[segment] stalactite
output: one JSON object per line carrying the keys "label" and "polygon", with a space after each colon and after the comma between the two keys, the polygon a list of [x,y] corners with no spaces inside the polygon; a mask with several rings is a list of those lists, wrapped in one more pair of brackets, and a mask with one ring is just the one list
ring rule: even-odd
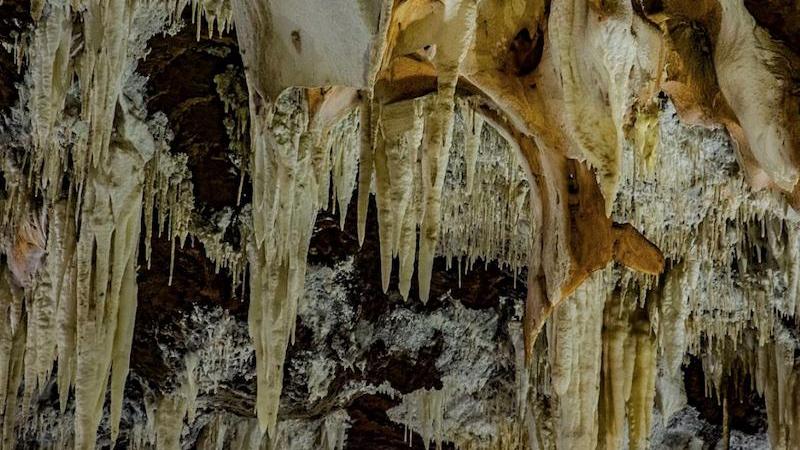
{"label": "stalactite", "polygon": [[[633,369],[630,396],[627,403],[627,414],[629,447],[633,449],[646,449],[650,447],[649,443],[655,394],[655,384],[657,372],[655,339],[651,332],[649,319],[640,316],[633,320],[632,338],[635,343],[635,363]],[[636,312],[641,314],[641,310]]]}
{"label": "stalactite", "polygon": [[[65,412],[71,387],[75,386],[75,447],[93,449],[108,384],[111,392],[109,425],[112,439],[116,439],[133,330],[136,300],[135,276],[143,201],[142,195],[147,163],[155,152],[152,134],[129,99],[121,99],[122,85],[130,79],[131,62],[142,55],[136,39],[148,37],[132,28],[135,16],[151,13],[134,2],[90,3],[79,8],[83,31],[73,46],[72,5],[49,1],[39,26],[33,34],[26,80],[30,88],[30,97],[20,97],[23,105],[27,104],[34,140],[27,168],[29,178],[38,177],[34,193],[43,193],[44,203],[37,227],[41,230],[42,267],[34,284],[26,286],[28,350],[24,360],[23,410],[28,410],[32,399],[49,379],[54,360],[58,360],[58,389],[61,412]],[[64,107],[80,94],[82,121],[68,115]],[[26,249],[16,266],[26,272],[37,252]],[[27,207],[15,197],[4,205],[7,211],[19,211]],[[12,212],[11,226],[26,224],[24,217]],[[78,75],[80,91],[73,89],[73,66]],[[169,208],[165,204],[161,212],[166,215]]]}
{"label": "stalactite", "polygon": [[393,257],[399,256],[400,262],[399,289],[404,298],[408,296],[416,251],[416,227],[420,213],[417,209],[420,188],[418,153],[423,135],[425,102],[420,99],[383,106],[380,112],[378,138],[374,154],[376,197],[380,239],[381,267],[381,278],[384,292],[388,290]]}
{"label": "stalactite", "polygon": [[629,448],[642,449],[648,448],[652,412],[654,403],[656,374],[656,345],[655,336],[651,333],[650,322],[645,314],[630,297],[614,295],[606,301],[603,323],[603,365],[600,387],[599,434],[598,439],[599,448],[612,449],[621,448],[624,432],[623,427],[627,423],[627,436]]}
{"label": "stalactite", "polygon": [[[339,215],[339,221],[340,229],[344,229],[347,212],[357,181],[359,153],[358,140],[359,115],[357,110],[352,112],[339,123],[331,132],[333,194]],[[320,186],[320,193],[323,191],[324,186]]]}
{"label": "stalactite", "polygon": [[601,353],[604,340],[601,337],[603,305],[607,294],[602,272],[598,272],[586,285],[578,290],[571,301],[563,303],[558,307],[549,324],[547,336],[552,388],[557,402],[554,418],[555,448],[562,449],[594,448],[598,434],[598,424],[597,417],[600,376]]}
{"label": "stalactite", "polygon": [[262,428],[275,432],[275,427],[283,374],[283,359],[294,329],[298,298],[301,294],[305,277],[306,257],[317,208],[317,186],[313,171],[311,138],[304,131],[308,122],[305,104],[298,91],[290,91],[278,99],[274,105],[259,105],[258,94],[251,92],[251,128],[253,188],[253,240],[249,252],[251,297],[249,316],[249,328],[256,350],[258,383],[256,408]]}
{"label": "stalactite", "polygon": [[[620,3],[614,6],[599,6],[583,0],[555,1],[550,17],[548,30],[553,46],[555,65],[561,76],[564,99],[564,109],[569,132],[587,159],[598,171],[598,181],[604,197],[606,214],[610,216],[619,186],[621,152],[625,141],[623,129],[624,116],[632,103],[632,76],[640,48],[647,48],[648,42],[638,41],[631,27],[621,25],[633,21],[634,12],[630,3]],[[614,14],[614,20],[603,20],[606,14]],[[610,42],[615,42],[613,49],[604,46]],[[601,47],[592,48],[593,43]]]}
{"label": "stalactite", "polygon": [[[286,350],[293,336],[313,225],[319,208],[328,206],[330,186],[342,229],[354,186],[358,186],[358,238],[364,243],[369,192],[376,191],[383,290],[387,291],[394,257],[399,259],[399,292],[408,298],[418,248],[419,299],[428,300],[434,255],[457,261],[460,277],[478,258],[508,266],[515,277],[527,265],[529,291],[521,340],[515,337],[519,402],[531,442],[563,448],[647,448],[658,372],[677,386],[685,353],[702,354],[708,392],[718,394],[736,361],[753,375],[767,402],[770,440],[774,448],[800,448],[796,335],[784,325],[800,312],[797,216],[775,192],[749,189],[771,188],[798,204],[798,125],[789,119],[798,106],[795,54],[761,28],[743,0],[697,2],[690,11],[682,2],[527,1],[371,2],[349,5],[310,0],[292,4],[212,0],[171,0],[166,6],[134,0],[36,1],[30,7],[35,24],[14,46],[14,59],[29,58],[19,103],[1,129],[19,142],[3,147],[2,248],[5,258],[0,289],[0,406],[3,448],[15,446],[17,416],[28,422],[56,361],[59,405],[63,415],[75,388],[75,448],[93,448],[110,384],[109,426],[112,444],[117,437],[136,306],[139,239],[144,235],[147,262],[154,229],[172,239],[172,259],[191,232],[217,266],[230,269],[237,284],[250,263],[250,333],[256,348],[258,419],[222,418],[207,427],[207,448],[276,448],[290,441],[291,423],[277,420]],[[214,80],[229,117],[225,124],[236,166],[253,179],[253,203],[240,211],[242,251],[224,241],[233,212],[223,210],[208,223],[192,224],[194,201],[186,155],[174,155],[124,89],[146,44],[136,41],[135,19],[141,8],[164,9],[174,22],[190,4],[199,39],[202,18],[221,33],[230,30],[234,17],[248,84],[248,106],[233,67]],[[149,429],[134,428],[132,445],[179,448],[184,422],[196,419],[202,361],[189,354],[182,387],[151,404]],[[403,399],[416,404],[424,444],[442,442],[448,387],[438,391],[420,390]],[[349,417],[340,410],[320,420],[316,445],[330,449],[343,447]],[[498,448],[516,446],[520,423],[510,420],[499,425]],[[660,273],[667,257],[671,269],[663,279],[610,270],[590,275],[614,261],[649,275]],[[686,127],[720,123],[728,132]],[[553,309],[546,339],[535,338]],[[659,407],[667,416],[677,405]]]}
{"label": "stalactite", "polygon": [[[448,172],[442,195],[442,212],[441,231],[437,253],[450,261],[458,259],[463,261],[465,274],[478,260],[495,261],[515,274],[528,263],[535,225],[531,223],[530,197],[531,187],[519,160],[515,144],[489,124],[484,125],[474,125],[485,122],[482,115],[469,100],[462,99],[458,104],[452,156],[449,161]],[[481,133],[471,129],[480,126]],[[468,146],[476,147],[469,151]]]}
{"label": "stalactite", "polygon": [[77,241],[74,222],[74,213],[69,206],[57,209],[58,213],[51,216],[51,222],[63,224],[63,234],[56,233],[49,235],[48,239],[61,244],[61,250],[57,253],[52,253],[47,260],[60,253],[62,262],[56,282],[58,308],[57,325],[58,329],[57,344],[57,365],[58,369],[57,380],[59,391],[59,403],[61,414],[65,412],[67,406],[70,389],[74,385],[75,379],[77,352],[77,283],[73,283],[77,278],[77,262],[75,256]]}
{"label": "stalactite", "polygon": [[350,418],[344,410],[339,410],[326,416],[321,427],[319,440],[321,449],[328,450],[344,450]]}
{"label": "stalactite", "polygon": [[713,52],[714,65],[720,89],[741,125],[747,140],[740,145],[749,145],[760,170],[766,173],[770,181],[786,192],[793,192],[798,179],[797,159],[793,155],[800,143],[800,128],[789,118],[800,104],[797,95],[787,94],[787,79],[791,78],[792,65],[800,62],[797,55],[793,55],[779,44],[771,39],[763,29],[758,28],[742,0],[734,0],[727,2],[719,2],[720,14],[719,32]]}
{"label": "stalactite", "polygon": [[472,41],[476,24],[477,4],[471,0],[464,0],[450,7],[454,10],[442,12],[442,23],[445,34],[438,37],[433,64],[437,71],[437,92],[429,104],[426,114],[425,133],[423,139],[423,152],[421,156],[422,194],[422,221],[420,225],[420,237],[418,261],[419,298],[425,303],[428,299],[433,260],[438,241],[441,216],[441,197],[452,140],[456,83],[460,66]]}
{"label": "stalactite", "polygon": [[115,108],[122,90],[123,76],[128,63],[128,41],[138,0],[115,0],[108,2],[88,0],[83,11],[84,30],[84,50],[77,66],[78,77],[81,84],[81,114],[89,129],[85,149],[79,149],[74,155],[74,163],[78,186],[82,186],[92,170],[112,164],[109,153]]}
{"label": "stalactite", "polygon": [[101,419],[106,389],[110,376],[112,437],[116,437],[125,380],[127,376],[136,305],[137,288],[135,278],[142,209],[145,164],[155,152],[153,138],[139,133],[146,133],[146,126],[130,114],[120,116],[120,135],[107,152],[107,164],[90,170],[80,214],[81,223],[76,252],[77,262],[76,276],[77,294],[77,330],[75,391],[76,405],[76,447],[81,448],[93,448],[97,429]]}
{"label": "stalactite", "polygon": [[180,440],[183,427],[183,420],[187,412],[187,399],[180,393],[171,394],[165,395],[158,400],[155,413],[156,447],[157,450],[181,450]]}
{"label": "stalactite", "polygon": [[467,105],[461,109],[465,114],[465,139],[464,148],[465,170],[465,189],[467,194],[473,193],[476,166],[479,148],[481,141],[481,135],[484,123],[483,118],[472,108]]}
{"label": "stalactite", "polygon": [[[689,313],[689,297],[691,289],[692,278],[699,276],[697,264],[690,261],[677,264],[670,268],[660,292],[658,308],[651,324],[656,331],[658,341],[659,363],[662,372],[657,380],[658,385],[659,410],[665,420],[681,409],[685,404],[685,399],[682,394],[683,388],[683,374],[681,370],[684,358],[688,345],[687,324]],[[675,390],[680,395],[675,395]]]}
{"label": "stalactite", "polygon": [[0,274],[0,312],[2,312],[2,330],[0,330],[0,371],[0,416],[2,427],[0,431],[0,447],[7,449],[14,448],[16,440],[15,425],[18,415],[18,394],[23,375],[24,352],[26,347],[27,321],[21,306],[23,301],[21,289],[13,284],[12,275],[4,265]]}
{"label": "stalactite", "polygon": [[776,334],[774,341],[760,345],[757,351],[757,366],[756,378],[758,390],[765,398],[767,411],[769,440],[772,448],[779,449],[791,449],[800,446],[800,382],[800,371],[796,357],[798,345],[797,338],[792,336],[788,329],[781,329]]}
{"label": "stalactite", "polygon": [[71,59],[72,33],[71,8],[69,2],[50,2],[49,12],[34,32],[29,53],[31,100],[29,105],[34,148],[32,166],[36,167],[36,172],[43,174],[42,179],[37,181],[38,187],[47,192],[47,198],[52,199],[61,185],[61,177],[66,170],[67,160],[66,156],[53,139],[56,122],[64,109],[67,92],[72,82]]}
{"label": "stalactite", "polygon": [[441,450],[444,439],[444,427],[445,405],[449,390],[447,386],[437,390],[421,389],[413,392],[403,397],[403,402],[411,412],[413,411],[415,422],[419,428],[413,430],[420,434],[426,450],[427,450],[432,442],[437,450]]}
{"label": "stalactite", "polygon": [[201,35],[201,26],[204,19],[207,23],[208,33],[208,37],[212,39],[215,29],[221,37],[221,34],[229,32],[233,24],[233,12],[230,0],[171,0],[167,3],[171,9],[172,20],[177,21],[180,16],[187,7],[191,6],[191,13],[192,21],[196,27],[196,38],[199,42]]}
{"label": "stalactite", "polygon": [[[145,174],[143,200],[145,257],[149,266],[153,232],[157,231],[157,236],[162,236],[166,229],[166,238],[171,241],[170,284],[171,282],[174,260],[175,247],[183,245],[189,234],[192,215],[194,208],[194,199],[191,178],[187,165],[187,156],[182,154],[174,155],[170,154],[169,150],[163,142],[158,142]],[[233,257],[220,256],[216,253],[210,253],[218,260],[225,264],[232,265]],[[154,217],[157,211],[158,215]]]}
{"label": "stalactite", "polygon": [[[59,275],[65,262],[60,255],[62,250],[59,233],[64,229],[64,217],[58,217],[54,214],[47,225],[47,230],[43,229],[44,225],[41,220],[30,220],[23,228],[23,235],[29,236],[24,240],[41,250],[40,258],[47,252],[47,258],[42,267],[36,272],[37,276],[30,288],[24,305],[29,318],[28,325],[24,365],[24,376],[23,411],[29,411],[31,398],[41,390],[49,379],[56,353],[56,329]],[[28,249],[23,252],[30,257],[40,252]],[[17,258],[11,258],[12,262]],[[31,263],[25,265],[30,267]]]}
{"label": "stalactite", "polygon": [[377,134],[377,123],[378,114],[371,93],[361,103],[359,107],[359,163],[357,199],[357,229],[359,245],[363,245],[366,232],[367,215],[369,202],[369,195],[372,189],[374,168],[374,145]]}

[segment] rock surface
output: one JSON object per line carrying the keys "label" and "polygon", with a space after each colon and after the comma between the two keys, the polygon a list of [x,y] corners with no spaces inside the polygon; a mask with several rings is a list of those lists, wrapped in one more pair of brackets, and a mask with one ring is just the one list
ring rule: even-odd
{"label": "rock surface", "polygon": [[799,195],[800,11],[794,1],[401,0],[264,2],[0,0],[0,450],[21,448],[214,449],[428,449],[798,448],[800,444],[800,236]]}

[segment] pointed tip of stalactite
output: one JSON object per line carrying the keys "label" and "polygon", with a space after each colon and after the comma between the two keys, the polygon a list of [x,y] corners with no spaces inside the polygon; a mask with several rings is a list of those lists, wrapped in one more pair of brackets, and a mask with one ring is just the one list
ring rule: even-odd
{"label": "pointed tip of stalactite", "polygon": [[418,271],[418,295],[423,304],[426,304],[429,298],[433,264],[433,253],[424,240],[420,244],[417,273]]}
{"label": "pointed tip of stalactite", "polygon": [[[365,240],[366,232],[366,226],[369,201],[369,187],[364,186],[365,181],[362,178],[361,172],[359,176],[357,191],[357,235],[360,249],[362,247]],[[365,170],[363,163],[359,163],[359,171]]]}
{"label": "pointed tip of stalactite", "polygon": [[402,280],[399,284],[399,291],[404,303],[408,301],[408,299],[410,291],[410,278],[408,281]]}
{"label": "pointed tip of stalactite", "polygon": [[553,306],[548,299],[544,290],[545,283],[542,276],[536,275],[529,275],[528,292],[526,298],[523,319],[523,334],[525,359],[526,367],[530,367],[533,360],[533,351],[536,341],[546,319],[552,311]]}
{"label": "pointed tip of stalactite", "polygon": [[385,268],[387,265],[382,263],[381,272],[382,291],[384,294],[388,293],[390,281],[391,264],[388,265],[388,269]]}
{"label": "pointed tip of stalactite", "polygon": [[418,274],[418,294],[420,299],[423,304],[426,304],[429,298],[430,292],[430,286],[431,276],[430,271],[424,271],[420,270]]}
{"label": "pointed tip of stalactite", "polygon": [[364,232],[362,229],[361,225],[359,223],[358,230],[358,238],[359,248],[362,248],[365,239]]}
{"label": "pointed tip of stalactite", "polygon": [[602,197],[604,201],[604,205],[605,215],[606,218],[611,218],[613,213],[614,206],[615,200],[617,193],[618,187],[616,184],[610,187],[602,184],[601,183],[600,188],[602,193]]}
{"label": "pointed tip of stalactite", "polygon": [[270,439],[274,436],[277,430],[277,411],[270,413],[265,411],[257,410],[256,413],[258,424],[259,430],[262,434],[265,433],[270,437]]}

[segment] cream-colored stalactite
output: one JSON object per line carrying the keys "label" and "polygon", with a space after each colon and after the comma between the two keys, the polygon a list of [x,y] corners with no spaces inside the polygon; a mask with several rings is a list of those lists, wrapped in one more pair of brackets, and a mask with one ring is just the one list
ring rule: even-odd
{"label": "cream-colored stalactite", "polygon": [[[333,87],[321,89],[312,89],[307,92],[311,106],[308,131],[312,136],[314,145],[313,158],[314,173],[318,183],[317,202],[321,208],[330,209],[331,199],[336,206],[345,211],[351,197],[357,173],[358,149],[355,145],[357,139],[359,94],[355,89],[344,87]],[[340,224],[343,229],[345,215],[340,215]]]}
{"label": "cream-colored stalactite", "polygon": [[71,242],[71,254],[64,268],[64,273],[60,278],[62,292],[59,298],[58,320],[57,365],[58,369],[57,378],[59,393],[59,404],[62,414],[66,409],[70,390],[74,383],[76,374],[77,346],[77,286],[75,282],[77,275],[77,264],[74,257],[76,238],[73,234],[68,237]]}
{"label": "cream-colored stalactite", "polygon": [[400,261],[399,289],[404,299],[408,296],[416,251],[416,226],[418,222],[417,197],[420,188],[418,154],[423,135],[425,103],[425,99],[414,99],[384,106],[380,111],[374,157],[376,196],[380,241],[381,266],[382,284],[384,292],[388,290],[393,257],[399,257]]}
{"label": "cream-colored stalactite", "polygon": [[228,429],[228,425],[225,420],[225,416],[221,414],[215,414],[211,419],[204,427],[198,439],[197,445],[199,450],[223,450],[226,440]]}
{"label": "cream-colored stalactite", "polygon": [[[339,214],[339,221],[340,229],[344,230],[347,212],[357,181],[359,154],[358,138],[359,116],[358,111],[353,111],[332,129],[331,148],[333,192]],[[324,185],[320,185],[320,193],[324,192]]]}
{"label": "cream-colored stalactite", "polygon": [[598,448],[611,450],[621,448],[625,432],[624,427],[627,422],[628,445],[633,449],[644,449],[648,448],[657,373],[656,340],[650,328],[650,322],[643,310],[637,307],[636,299],[629,296],[615,294],[607,299],[604,313],[602,342],[603,349],[601,383],[598,422],[599,427]]}
{"label": "cream-colored stalactite", "polygon": [[256,353],[257,392],[256,411],[262,428],[274,433],[282,385],[283,364],[287,347],[293,336],[298,300],[304,286],[308,248],[318,207],[317,181],[314,173],[313,154],[316,147],[311,133],[306,132],[308,120],[305,102],[299,91],[291,90],[282,95],[273,105],[261,104],[257,93],[251,92],[251,127],[253,194],[253,238],[249,249],[251,297],[248,322]]}
{"label": "cream-colored stalactite", "polygon": [[233,24],[233,13],[231,1],[227,0],[170,0],[168,3],[171,10],[171,17],[172,21],[177,21],[185,9],[191,5],[191,16],[196,28],[196,39],[200,41],[202,24],[203,20],[207,21],[208,38],[212,38],[215,30],[221,35],[230,31]]}
{"label": "cream-colored stalactite", "polygon": [[800,361],[795,357],[798,347],[797,339],[791,335],[789,330],[782,328],[776,332],[775,338],[759,346],[757,353],[757,371],[755,375],[758,391],[764,396],[766,405],[768,424],[767,430],[771,447],[777,450],[788,450],[800,447]]}
{"label": "cream-colored stalactite", "polygon": [[145,164],[152,156],[155,150],[153,139],[144,123],[127,112],[117,118],[117,138],[108,151],[107,164],[92,168],[88,173],[80,215],[80,229],[76,253],[77,260],[76,277],[77,294],[76,323],[77,334],[76,351],[75,401],[76,405],[75,420],[76,449],[94,449],[98,424],[101,420],[107,386],[110,382],[110,423],[112,440],[116,438],[121,411],[124,386],[128,370],[137,298],[136,273],[138,248],[142,216],[143,190],[145,175]]}
{"label": "cream-colored stalactite", "polygon": [[65,215],[65,205],[62,203],[54,206],[47,224],[47,230],[39,230],[36,234],[40,235],[42,249],[46,250],[46,258],[26,296],[26,311],[28,315],[28,335],[26,341],[23,411],[28,411],[32,397],[44,387],[49,379],[57,353],[58,314],[63,272],[63,268],[69,266],[69,261],[65,259],[68,249],[64,247],[70,239],[63,234],[74,230],[65,221],[73,218]]}
{"label": "cream-colored stalactite", "polygon": [[772,181],[783,190],[791,192],[798,178],[797,146],[800,142],[800,128],[789,111],[797,111],[798,99],[790,91],[792,72],[789,60],[796,57],[771,38],[766,30],[759,27],[747,10],[743,0],[719,1],[721,12],[720,29],[713,52],[714,66],[721,91],[742,126],[753,155],[770,180],[753,180],[755,188],[764,187],[767,181]]}
{"label": "cream-colored stalactite", "polygon": [[322,450],[344,450],[347,436],[347,432],[350,427],[350,418],[345,410],[338,410],[328,414],[322,422],[320,429],[319,443]]}
{"label": "cream-colored stalactite", "polygon": [[601,430],[598,441],[598,446],[603,449],[613,450],[619,448],[624,430],[626,402],[630,395],[631,385],[636,358],[631,351],[632,343],[628,342],[628,337],[631,333],[631,328],[626,307],[622,303],[622,299],[617,297],[608,300],[604,317],[603,334],[602,338],[603,346],[602,391],[600,403],[599,426]]}
{"label": "cream-colored stalactite", "polygon": [[15,449],[15,425],[17,418],[19,389],[23,378],[24,351],[26,346],[27,326],[27,321],[22,308],[23,294],[20,288],[14,285],[13,276],[4,264],[0,276],[0,449],[5,450]]}
{"label": "cream-colored stalactite", "polygon": [[181,450],[180,442],[184,424],[183,420],[187,413],[188,402],[186,396],[179,390],[178,392],[165,395],[158,400],[155,413],[156,450]]}
{"label": "cream-colored stalactite", "polygon": [[325,189],[321,188],[317,190],[317,197],[316,202],[321,208],[328,209],[330,206],[330,195],[332,159],[332,148],[331,150],[332,137],[329,130],[323,130],[310,124],[308,131],[313,146],[315,147],[312,153],[314,172],[320,187],[325,186]]}
{"label": "cream-colored stalactite", "polygon": [[108,167],[111,163],[108,149],[111,141],[116,106],[121,93],[125,69],[129,63],[128,52],[128,42],[138,0],[82,0],[81,5],[83,24],[84,50],[76,63],[78,76],[81,86],[81,114],[89,129],[85,150],[79,149],[73,156],[75,171],[79,178],[77,184],[82,184],[83,176],[88,177],[89,168]]}
{"label": "cream-colored stalactite", "polygon": [[689,304],[689,296],[692,292],[691,288],[699,274],[698,265],[693,261],[685,261],[672,266],[667,274],[664,283],[659,290],[660,294],[656,320],[659,359],[659,363],[662,372],[657,379],[659,395],[659,407],[663,420],[667,421],[671,416],[685,405],[685,396],[683,392],[683,374],[681,370],[683,359],[689,344],[687,321],[690,313]]}
{"label": "cream-colored stalactite", "polygon": [[[261,428],[274,433],[281,389],[285,351],[293,334],[298,298],[302,293],[310,238],[321,196],[320,189],[328,190],[327,173],[330,169],[329,130],[314,123],[309,128],[305,100],[299,98],[302,90],[286,89],[292,86],[326,86],[337,85],[371,89],[382,36],[389,18],[389,2],[372,1],[359,4],[322,4],[316,0],[288,4],[232,1],[233,16],[236,23],[238,41],[244,62],[249,94],[250,126],[252,154],[250,168],[253,181],[252,238],[248,246],[251,296],[248,327],[256,349],[257,381],[256,410]],[[339,39],[340,29],[348,29],[350,39]],[[348,100],[347,92],[342,92],[335,100]],[[335,23],[334,27],[317,25]],[[287,28],[294,19],[297,25]]]}
{"label": "cream-colored stalactite", "polygon": [[[463,133],[456,133],[453,145],[453,151],[442,197],[442,217],[438,253],[450,262],[457,259],[462,263],[464,272],[470,269],[477,260],[494,261],[516,274],[520,268],[527,265],[531,249],[531,226],[529,201],[530,185],[518,158],[518,148],[489,123],[484,126],[474,124],[485,123],[482,114],[474,110],[470,101],[461,100],[458,104],[457,112],[463,120]],[[480,127],[483,131],[478,135],[476,127]]]}
{"label": "cream-colored stalactite", "polygon": [[61,181],[67,162],[62,150],[53,145],[52,135],[56,121],[62,113],[68,88],[72,80],[71,63],[72,27],[70,1],[52,1],[50,5],[49,12],[38,25],[34,31],[29,50],[29,60],[28,64],[31,90],[29,103],[34,151],[32,165],[43,174],[41,180],[36,180],[40,189],[47,190],[49,199],[54,197],[52,190],[60,189]]}
{"label": "cream-colored stalactite", "polygon": [[243,419],[237,421],[235,424],[229,427],[228,435],[231,436],[226,446],[231,450],[270,450],[271,446],[269,440],[261,429],[258,419]]}
{"label": "cream-colored stalactite", "polygon": [[[448,177],[454,177],[443,185],[439,195],[441,223],[437,253],[451,261],[456,258],[466,258],[465,271],[480,257],[485,261],[496,260],[514,270],[526,265],[530,245],[517,228],[528,215],[528,184],[512,147],[493,129],[484,136],[475,127],[482,128],[483,118],[464,100],[458,108],[465,121],[463,133],[459,132],[458,148],[465,150],[464,162],[448,169]],[[422,228],[426,204],[423,197],[422,148],[426,112],[437,96],[432,95],[384,105],[374,112],[377,116],[375,146],[371,156],[374,169],[376,198],[381,248],[381,264],[383,288],[388,290],[393,258],[399,258],[399,290],[404,299],[409,294],[417,244],[416,228]],[[476,185],[475,189],[469,189],[469,183]]]}
{"label": "cream-colored stalactite", "polygon": [[445,435],[444,423],[445,419],[445,408],[446,402],[452,391],[446,384],[442,389],[435,390],[421,389],[408,394],[403,397],[403,404],[409,412],[413,412],[415,423],[419,428],[415,429],[406,424],[407,430],[406,438],[410,444],[412,437],[411,431],[415,431],[420,434],[426,450],[427,450],[432,442],[437,450],[441,450]]}
{"label": "cream-colored stalactite", "polygon": [[438,242],[441,216],[441,195],[448,163],[453,130],[455,99],[455,90],[460,67],[472,42],[476,25],[477,7],[477,0],[462,0],[443,3],[441,16],[434,16],[441,21],[439,24],[421,20],[417,28],[423,26],[439,26],[440,34],[435,37],[436,52],[432,60],[437,72],[437,92],[428,104],[421,156],[422,196],[422,218],[420,226],[420,236],[418,262],[419,297],[424,303],[428,300],[433,262]]}
{"label": "cream-colored stalactite", "polygon": [[683,356],[688,346],[686,324],[689,313],[689,296],[691,292],[692,279],[698,276],[698,265],[692,261],[688,261],[677,264],[670,269],[660,293],[660,298],[658,312],[658,341],[660,350],[668,375],[674,376],[679,374],[683,361]]}
{"label": "cream-colored stalactite", "polygon": [[[160,142],[146,172],[143,201],[145,257],[149,266],[151,259],[151,249],[154,226],[160,238],[166,230],[166,237],[170,242],[171,247],[168,285],[171,285],[174,266],[176,247],[183,246],[188,236],[194,205],[193,187],[191,181],[191,175],[187,165],[188,157],[184,154],[171,154],[167,146]],[[230,263],[230,258],[220,257],[219,253],[214,253],[219,247],[210,249],[212,253],[207,253],[215,256],[217,262]],[[156,210],[158,214],[154,221]]]}
{"label": "cream-colored stalactite", "polygon": [[632,376],[630,396],[627,403],[628,443],[630,449],[645,450],[649,448],[649,438],[651,429],[652,415],[656,390],[655,386],[657,371],[657,350],[655,338],[651,332],[649,320],[645,317],[638,317],[633,320],[632,335],[631,337],[635,344],[635,362]]}
{"label": "cream-colored stalactite", "polygon": [[26,324],[24,323],[14,332],[9,353],[3,355],[7,360],[7,371],[5,379],[5,385],[1,387],[5,390],[4,395],[4,404],[0,405],[3,409],[2,420],[2,446],[3,450],[15,448],[16,437],[15,430],[15,425],[18,418],[18,413],[19,389],[23,379]]}
{"label": "cream-colored stalactite", "polygon": [[564,111],[569,135],[591,165],[597,169],[597,178],[606,203],[606,214],[610,216],[619,185],[621,154],[625,141],[623,127],[626,115],[633,103],[633,88],[632,83],[634,68],[647,62],[636,59],[643,52],[637,48],[641,45],[633,31],[632,22],[636,19],[630,2],[618,2],[608,6],[609,11],[597,11],[605,7],[585,0],[560,0],[553,2],[548,23],[548,29],[556,69],[560,76],[563,91]]}
{"label": "cream-colored stalactite", "polygon": [[359,106],[359,145],[357,209],[357,229],[359,245],[363,245],[366,233],[366,228],[369,199],[372,187],[375,160],[374,147],[377,137],[377,121],[379,117],[379,107],[375,104],[371,93],[368,93]]}
{"label": "cream-colored stalactite", "polygon": [[591,279],[575,292],[574,298],[559,305],[547,328],[548,350],[551,372],[551,381],[556,404],[554,415],[555,444],[557,449],[593,449],[597,440],[598,427],[597,423],[598,397],[600,387],[601,337],[603,307],[607,294],[602,272],[597,272]]}
{"label": "cream-colored stalactite", "polygon": [[481,142],[481,135],[484,123],[482,116],[466,102],[460,102],[461,110],[464,115],[465,123],[465,138],[464,148],[465,170],[465,186],[466,194],[471,194],[473,191],[478,153]]}
{"label": "cream-colored stalactite", "polygon": [[[112,369],[112,434],[116,435],[131,338],[135,305],[135,256],[138,243],[142,191],[137,184],[144,163],[149,157],[134,156],[139,173],[131,174],[130,154],[138,153],[126,136],[120,138],[122,146],[115,145],[115,156],[108,156],[112,129],[127,58],[129,31],[134,11],[134,2],[88,2],[77,7],[83,19],[83,52],[72,61],[72,9],[76,4],[53,1],[32,36],[28,75],[31,88],[29,107],[33,132],[32,171],[41,175],[35,186],[44,191],[50,224],[47,245],[47,263],[28,295],[28,330],[23,401],[26,405],[48,376],[57,357],[60,407],[65,408],[70,388],[74,381],[76,389],[76,447],[93,449],[109,376]],[[82,97],[82,114],[91,131],[71,154],[74,172],[73,186],[81,186],[77,198],[89,202],[80,216],[82,239],[78,251],[85,259],[74,262],[75,214],[66,214],[64,205],[55,204],[68,163],[65,151],[56,146],[54,127],[61,114],[72,77],[73,63],[79,73]],[[95,162],[90,175],[88,161]],[[95,281],[91,276],[104,271]]]}

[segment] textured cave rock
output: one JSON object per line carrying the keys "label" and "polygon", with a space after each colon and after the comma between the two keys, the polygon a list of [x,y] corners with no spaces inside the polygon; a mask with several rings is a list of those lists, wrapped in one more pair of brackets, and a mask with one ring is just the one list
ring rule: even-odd
{"label": "textured cave rock", "polygon": [[[613,449],[789,449],[800,444],[800,226],[796,174],[799,170],[800,10],[792,0],[623,1],[370,1],[226,2],[79,2],[6,0],[0,4],[0,255],[0,450],[45,448],[186,449]],[[107,305],[114,320],[80,312],[72,323],[68,305]],[[107,269],[100,249],[107,229],[113,250]],[[76,344],[71,339],[97,327],[99,331]]]}

